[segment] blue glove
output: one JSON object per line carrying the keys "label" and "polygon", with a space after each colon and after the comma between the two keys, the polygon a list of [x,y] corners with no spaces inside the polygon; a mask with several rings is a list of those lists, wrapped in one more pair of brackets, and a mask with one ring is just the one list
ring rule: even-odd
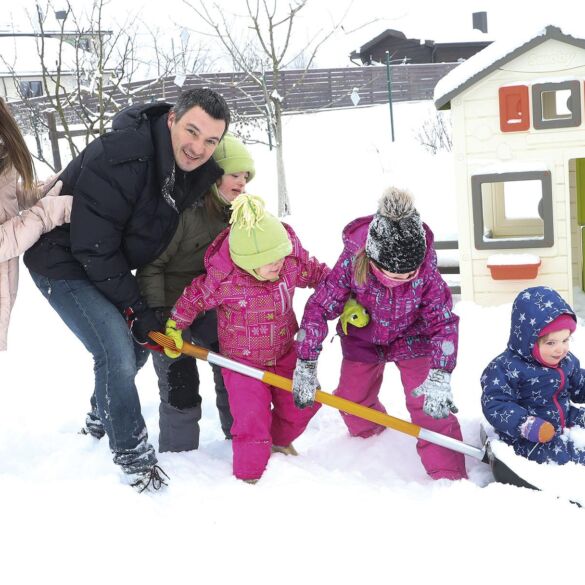
{"label": "blue glove", "polygon": [[447,418],[451,412],[455,413],[459,411],[454,404],[453,399],[450,382],[450,374],[442,370],[434,369],[430,369],[428,376],[422,384],[413,390],[412,396],[417,397],[424,395],[424,400],[423,411],[428,415],[436,419]]}
{"label": "blue glove", "polygon": [[295,405],[300,409],[312,406],[314,402],[315,395],[317,390],[320,386],[317,377],[317,361],[305,360],[298,359],[293,376],[293,396]]}

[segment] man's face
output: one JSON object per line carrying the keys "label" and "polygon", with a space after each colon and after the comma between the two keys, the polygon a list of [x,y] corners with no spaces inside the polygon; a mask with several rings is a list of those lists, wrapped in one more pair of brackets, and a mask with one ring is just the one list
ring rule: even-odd
{"label": "man's face", "polygon": [[185,172],[193,171],[207,162],[212,155],[225,130],[225,121],[215,119],[208,114],[199,106],[194,106],[184,114],[178,121],[174,112],[169,113],[167,121],[171,136],[172,147],[175,160],[178,167]]}

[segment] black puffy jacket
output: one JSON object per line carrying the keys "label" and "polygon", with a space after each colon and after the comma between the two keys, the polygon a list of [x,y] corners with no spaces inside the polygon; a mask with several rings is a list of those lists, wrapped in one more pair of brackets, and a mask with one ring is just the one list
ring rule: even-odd
{"label": "black puffy jacket", "polygon": [[131,270],[141,267],[156,259],[169,243],[177,227],[179,214],[204,194],[223,172],[213,159],[188,174],[176,168],[167,121],[170,104],[158,103],[133,106],[117,114],[113,121],[113,130],[96,139],[68,165],[61,176],[63,183],[62,193],[72,193],[74,197],[70,223],[46,234],[25,254],[24,261],[30,270],[55,279],[88,279],[120,310],[137,305],[141,301],[138,287]]}

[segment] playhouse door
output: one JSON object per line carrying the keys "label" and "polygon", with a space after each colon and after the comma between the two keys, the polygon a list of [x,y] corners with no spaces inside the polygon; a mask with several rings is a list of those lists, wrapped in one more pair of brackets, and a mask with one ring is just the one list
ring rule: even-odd
{"label": "playhouse door", "polygon": [[580,260],[581,270],[581,289],[585,292],[585,263],[583,260],[583,255],[585,252],[585,158],[575,159],[575,187],[577,210],[577,222],[579,227],[581,238],[581,256]]}

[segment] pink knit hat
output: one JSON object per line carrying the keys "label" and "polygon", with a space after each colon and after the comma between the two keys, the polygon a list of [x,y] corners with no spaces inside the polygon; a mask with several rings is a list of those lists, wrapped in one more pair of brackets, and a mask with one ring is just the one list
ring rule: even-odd
{"label": "pink knit hat", "polygon": [[576,329],[576,324],[575,320],[570,314],[564,313],[559,316],[543,328],[540,332],[538,336],[539,338],[543,336],[554,332],[563,330],[564,329],[568,329],[572,334]]}

